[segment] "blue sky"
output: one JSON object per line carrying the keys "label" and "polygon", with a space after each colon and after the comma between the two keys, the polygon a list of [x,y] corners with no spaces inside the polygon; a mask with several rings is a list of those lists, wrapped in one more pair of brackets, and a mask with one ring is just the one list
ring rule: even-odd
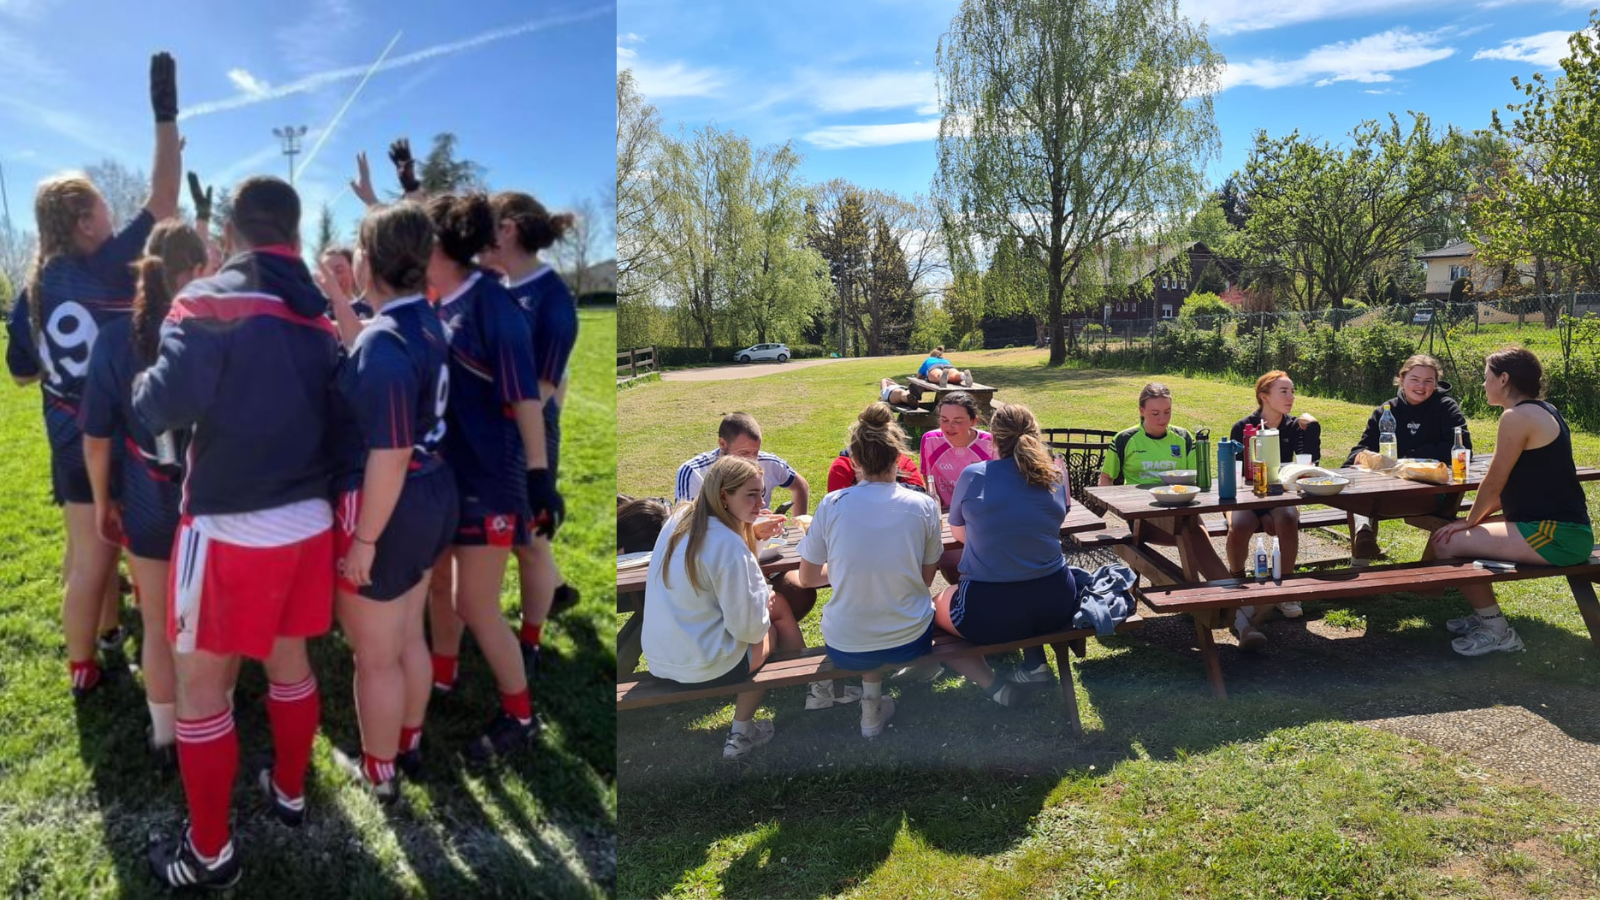
{"label": "blue sky", "polygon": [[[960,3],[956,0],[832,0],[808,3],[752,4],[722,0],[621,0],[618,7],[618,66],[633,69],[647,98],[659,106],[670,129],[713,122],[767,144],[792,139],[805,157],[804,174],[814,182],[836,177],[905,194],[926,193],[936,168],[936,45]],[[1214,105],[1223,148],[1208,170],[1214,185],[1243,164],[1257,128],[1278,136],[1298,128],[1302,134],[1338,141],[1358,122],[1414,110],[1466,129],[1487,127],[1491,110],[1521,98],[1508,79],[1538,70],[1558,72],[1566,35],[1585,26],[1591,2],[1517,2],[1513,0],[1179,0],[1186,15],[1206,21],[1213,45],[1230,63]]]}
{"label": "blue sky", "polygon": [[[527,190],[553,208],[567,208],[582,197],[598,199],[615,172],[614,5],[606,0],[481,0],[447,3],[418,0],[279,0],[269,3],[0,0],[0,152],[14,225],[30,229],[33,185],[44,175],[112,158],[148,172],[154,142],[147,84],[149,54],[163,48],[177,57],[186,165],[208,182],[231,184],[252,173],[287,174],[273,126],[307,125],[297,180],[309,218],[328,200],[347,240],[362,208],[346,187],[358,150],[367,150],[380,189],[393,186],[385,149],[392,138],[407,135],[420,157],[437,131],[454,131],[461,154],[485,165],[491,186]],[[397,32],[402,32],[384,64],[330,132],[337,113]]]}

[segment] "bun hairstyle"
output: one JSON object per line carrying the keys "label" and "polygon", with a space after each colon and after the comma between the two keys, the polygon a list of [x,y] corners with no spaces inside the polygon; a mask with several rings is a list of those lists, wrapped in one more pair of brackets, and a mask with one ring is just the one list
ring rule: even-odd
{"label": "bun hairstyle", "polygon": [[1504,374],[1509,376],[1508,386],[1517,393],[1528,399],[1539,399],[1542,395],[1542,365],[1537,356],[1527,349],[1519,347],[1507,347],[1490,354],[1485,361],[1490,372],[1496,375]]}
{"label": "bun hairstyle", "polygon": [[296,245],[299,239],[301,208],[300,200],[294,188],[281,179],[269,176],[252,176],[242,181],[235,190],[232,211],[228,221],[234,232],[251,247],[278,245]]}
{"label": "bun hairstyle", "polygon": [[1061,483],[1062,475],[1044,444],[1035,418],[1028,407],[1017,404],[1001,404],[995,409],[990,425],[997,452],[1001,459],[1014,458],[1025,481],[1032,487],[1051,488]]}
{"label": "bun hairstyle", "polygon": [[446,257],[464,267],[471,267],[475,256],[495,243],[495,216],[488,198],[482,191],[464,195],[443,194],[432,197],[427,203],[426,211],[433,224],[439,247]]}
{"label": "bun hairstyle", "polygon": [[209,262],[208,247],[194,228],[179,219],[167,219],[155,225],[145,246],[145,255],[133,264],[137,285],[131,320],[131,339],[135,358],[143,368],[155,363],[159,345],[159,329],[169,310],[174,296],[178,289],[177,278]]}
{"label": "bun hairstyle", "polygon": [[80,173],[69,173],[45,179],[37,186],[34,203],[38,245],[25,284],[32,328],[36,336],[42,332],[42,272],[55,257],[72,255],[77,252],[75,237],[78,224],[94,213],[100,194],[89,179]]}
{"label": "bun hairstyle", "polygon": [[893,419],[893,413],[888,405],[880,401],[872,403],[860,413],[856,422],[850,427],[847,445],[850,458],[867,476],[880,477],[895,470],[900,455],[907,442],[906,434]]}
{"label": "bun hairstyle", "polygon": [[359,229],[358,243],[374,277],[401,295],[422,292],[426,287],[428,266],[435,240],[434,225],[428,214],[416,203],[404,201],[369,212],[364,218]]}
{"label": "bun hairstyle", "polygon": [[491,203],[496,222],[509,220],[515,224],[518,246],[526,252],[535,253],[548,248],[565,237],[577,221],[572,213],[552,214],[538,201],[529,194],[512,191],[504,191],[494,195]]}
{"label": "bun hairstyle", "polygon": [[714,517],[744,540],[751,553],[755,554],[756,540],[753,525],[734,518],[728,510],[723,498],[725,492],[736,491],[752,478],[760,478],[762,469],[748,458],[723,455],[719,457],[707,471],[699,493],[687,506],[687,513],[680,517],[668,542],[662,568],[663,584],[670,587],[669,563],[676,546],[688,536],[684,552],[684,568],[694,590],[702,590],[696,561],[707,531],[710,519]]}

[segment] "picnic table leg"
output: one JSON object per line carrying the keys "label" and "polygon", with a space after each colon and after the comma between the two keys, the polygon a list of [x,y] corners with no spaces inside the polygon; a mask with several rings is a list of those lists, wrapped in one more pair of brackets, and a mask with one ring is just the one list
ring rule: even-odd
{"label": "picnic table leg", "polygon": [[1081,639],[1076,642],[1055,643],[1051,645],[1059,670],[1060,684],[1071,730],[1076,735],[1081,735],[1083,732],[1070,660],[1069,647],[1074,643],[1083,644]]}
{"label": "picnic table leg", "polygon": [[1209,625],[1199,616],[1195,614],[1194,619],[1198,643],[1208,680],[1215,695],[1220,699],[1227,700],[1227,694],[1222,675],[1218,653]]}
{"label": "picnic table leg", "polygon": [[1570,576],[1568,580],[1583,619],[1588,629],[1593,643],[1600,648],[1600,601],[1597,600],[1593,582],[1588,577]]}
{"label": "picnic table leg", "polygon": [[619,681],[632,676],[636,669],[642,653],[642,613],[635,612],[617,633],[617,669]]}

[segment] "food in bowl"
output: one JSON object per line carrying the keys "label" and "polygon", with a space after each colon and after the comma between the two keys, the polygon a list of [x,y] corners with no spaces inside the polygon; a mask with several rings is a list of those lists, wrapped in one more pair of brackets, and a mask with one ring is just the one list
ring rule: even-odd
{"label": "food in bowl", "polygon": [[1187,485],[1172,485],[1168,486],[1153,488],[1150,493],[1157,504],[1173,506],[1186,504],[1195,501],[1201,493],[1198,487]]}
{"label": "food in bowl", "polygon": [[1300,479],[1295,484],[1296,488],[1303,494],[1318,496],[1328,496],[1339,493],[1350,483],[1349,479],[1338,476],[1326,476],[1318,477],[1314,476]]}
{"label": "food in bowl", "polygon": [[1161,480],[1168,485],[1196,485],[1198,470],[1170,470],[1159,473]]}

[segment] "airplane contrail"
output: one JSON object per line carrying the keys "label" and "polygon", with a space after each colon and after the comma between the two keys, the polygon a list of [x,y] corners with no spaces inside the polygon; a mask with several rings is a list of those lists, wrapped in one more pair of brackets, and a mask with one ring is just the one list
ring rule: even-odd
{"label": "airplane contrail", "polygon": [[370,66],[353,91],[326,127],[322,130],[301,166],[302,171],[308,170],[323,145],[336,128],[347,111],[360,94],[367,83],[383,63],[400,38],[402,33],[398,30],[377,60]]}
{"label": "airplane contrail", "polygon": [[319,89],[342,80],[358,77],[368,77],[376,71],[388,71],[524,34],[575,23],[615,13],[614,3],[579,12],[560,15],[494,30],[457,41],[433,46],[392,59],[373,69],[366,66],[352,66],[314,74],[290,83],[221,100],[201,103],[180,112],[180,120],[236,109],[283,97]]}

